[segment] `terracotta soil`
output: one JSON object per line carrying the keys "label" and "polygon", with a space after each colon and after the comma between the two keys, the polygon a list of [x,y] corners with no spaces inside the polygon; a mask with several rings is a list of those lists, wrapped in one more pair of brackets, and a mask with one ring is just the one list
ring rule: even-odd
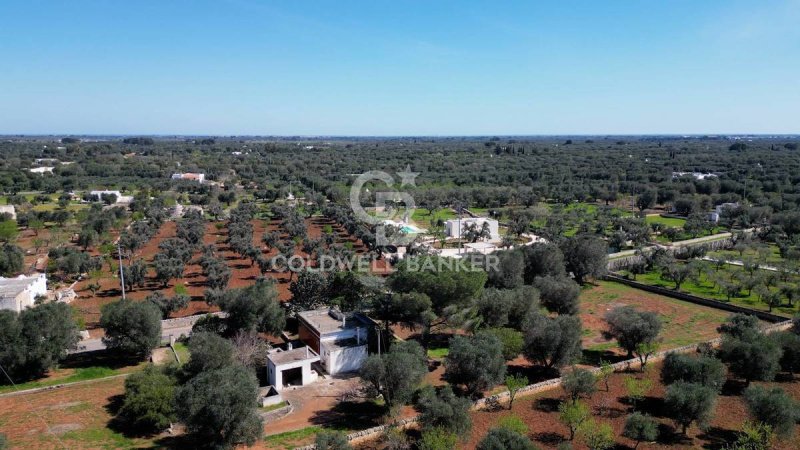
{"label": "terracotta soil", "polygon": [[[602,383],[598,384],[599,389],[588,402],[592,410],[593,417],[596,421],[612,424],[617,449],[632,449],[635,442],[621,436],[625,421],[632,409],[627,399],[623,380],[626,376],[647,377],[653,381],[654,387],[636,409],[656,418],[660,424],[660,437],[656,443],[641,443],[637,449],[695,449],[699,448],[720,449],[723,445],[736,439],[736,432],[749,417],[741,395],[742,384],[737,381],[730,380],[718,398],[714,417],[708,430],[703,432],[695,425],[689,428],[686,437],[680,436],[671,420],[664,413],[663,397],[666,389],[658,382],[660,362],[649,368],[644,374],[638,372],[614,374],[610,381],[610,389],[607,393]],[[541,449],[554,449],[569,437],[569,430],[558,419],[558,405],[565,400],[562,388],[555,388],[534,395],[518,398],[514,403],[513,410],[509,411],[505,403],[501,410],[471,412],[473,427],[468,439],[459,445],[459,449],[474,449],[482,437],[502,418],[512,414],[522,419],[529,429],[528,436]],[[796,400],[800,400],[800,380],[768,383],[753,383],[771,387],[775,386],[784,389]],[[795,450],[800,448],[800,426],[797,426],[793,438],[786,440],[775,440],[773,450]],[[384,446],[376,441],[359,445],[359,449],[380,449]],[[573,443],[575,450],[588,449],[579,436]],[[418,434],[417,430],[410,430],[408,434]]]}
{"label": "terracotta soil", "polygon": [[[148,271],[147,280],[144,287],[138,287],[126,293],[126,297],[135,300],[142,300],[156,291],[168,296],[175,295],[175,284],[183,284],[192,300],[187,308],[174,312],[171,317],[184,317],[201,313],[219,311],[217,307],[208,305],[204,299],[205,285],[206,281],[199,264],[186,264],[182,280],[171,280],[166,288],[159,282],[154,279],[155,273],[151,267]],[[78,297],[72,304],[83,320],[93,338],[102,335],[102,331],[97,329],[102,306],[120,298],[119,278],[108,267],[104,267],[107,276],[96,280],[83,280],[77,283],[75,287]],[[227,289],[241,288],[252,285],[261,274],[258,266],[234,253],[226,243],[227,229],[222,222],[211,222],[206,225],[206,230],[203,240],[203,245],[214,245],[218,254],[225,259],[232,272]],[[306,219],[309,238],[319,238],[324,233],[325,226],[331,226],[337,233],[339,245],[349,243],[357,254],[364,254],[367,250],[362,242],[347,234],[344,229],[328,219],[320,217]],[[166,239],[175,237],[176,223],[168,220],[144,246],[135,252],[133,260],[140,259],[150,264],[159,250],[158,245]],[[267,248],[261,241],[263,233],[279,230],[279,221],[253,220],[253,242],[267,258],[277,255],[277,250]],[[268,272],[266,276],[275,279],[280,301],[290,300],[290,273]],[[389,273],[388,263],[384,260],[374,261],[372,272],[381,276]],[[95,296],[86,288],[90,283],[98,283],[100,287]],[[299,245],[295,248],[295,255],[308,258]],[[193,256],[197,259],[199,252]]]}

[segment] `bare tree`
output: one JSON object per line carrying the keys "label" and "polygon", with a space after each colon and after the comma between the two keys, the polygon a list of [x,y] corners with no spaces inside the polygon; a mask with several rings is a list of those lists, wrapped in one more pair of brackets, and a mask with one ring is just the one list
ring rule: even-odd
{"label": "bare tree", "polygon": [[272,346],[262,338],[254,331],[246,332],[241,330],[233,337],[232,342],[235,350],[234,357],[238,362],[247,367],[256,368],[265,364],[268,351]]}

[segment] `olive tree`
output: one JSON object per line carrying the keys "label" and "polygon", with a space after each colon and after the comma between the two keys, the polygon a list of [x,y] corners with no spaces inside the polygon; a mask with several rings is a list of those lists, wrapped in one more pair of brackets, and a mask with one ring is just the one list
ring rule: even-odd
{"label": "olive tree", "polygon": [[531,325],[525,336],[525,347],[523,352],[527,358],[536,364],[540,364],[548,368],[562,367],[570,363],[580,355],[581,349],[581,323],[579,318],[575,316],[560,316],[553,318],[536,315],[531,321]]}
{"label": "olive tree", "polygon": [[375,354],[371,355],[365,360],[360,369],[359,374],[367,389],[375,395],[381,395],[388,408],[406,404],[410,402],[417,387],[427,372],[426,354],[420,345],[413,341],[394,342],[389,351],[380,355]]}
{"label": "olive tree", "polygon": [[231,448],[238,444],[253,445],[263,434],[263,424],[258,412],[257,398],[258,392],[258,382],[253,372],[239,365],[232,365],[220,369],[205,371],[192,378],[176,392],[175,400],[178,415],[189,431],[203,441],[220,448]]}
{"label": "olive tree", "polygon": [[503,355],[503,349],[502,342],[494,335],[485,331],[473,336],[456,336],[450,340],[449,352],[444,362],[445,368],[445,379],[452,384],[463,384],[469,393],[473,395],[489,388],[503,381],[506,371],[506,361]]}
{"label": "olive tree", "polygon": [[681,432],[685,435],[688,428],[692,423],[696,422],[701,428],[705,428],[709,424],[712,417],[717,395],[714,389],[702,385],[697,383],[688,383],[681,381],[677,381],[668,387],[665,397],[665,403],[667,414],[677,424],[681,427]]}
{"label": "olive tree", "polygon": [[100,326],[106,331],[102,340],[108,349],[129,356],[143,359],[149,356],[153,349],[160,345],[161,333],[161,311],[153,304],[149,302],[134,302],[130,300],[121,300],[104,305],[101,311]]}

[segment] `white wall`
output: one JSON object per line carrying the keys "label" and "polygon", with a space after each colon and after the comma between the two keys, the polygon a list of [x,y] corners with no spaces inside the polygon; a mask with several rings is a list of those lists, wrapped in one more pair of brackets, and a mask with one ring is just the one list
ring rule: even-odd
{"label": "white wall", "polygon": [[367,357],[367,345],[363,345],[352,347],[346,347],[331,351],[326,351],[327,357],[325,358],[326,368],[329,374],[334,375],[339,373],[354,372],[359,370],[364,361]]}

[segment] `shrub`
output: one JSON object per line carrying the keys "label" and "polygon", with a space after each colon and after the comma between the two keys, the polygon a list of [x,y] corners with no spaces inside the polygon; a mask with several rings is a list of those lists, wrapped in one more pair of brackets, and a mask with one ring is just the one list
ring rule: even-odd
{"label": "shrub", "polygon": [[492,328],[486,330],[486,333],[493,335],[502,343],[502,355],[506,361],[510,361],[520,355],[524,346],[524,339],[522,333],[511,328]]}
{"label": "shrub", "polygon": [[574,404],[580,397],[585,397],[590,398],[596,391],[596,379],[593,373],[585,369],[579,368],[574,368],[562,376],[561,386]]}
{"label": "shrub", "polygon": [[316,448],[319,450],[352,450],[353,448],[349,443],[347,437],[343,432],[322,430],[317,435],[315,441]]}
{"label": "shrub", "polygon": [[420,442],[418,444],[419,450],[455,450],[457,443],[457,438],[456,434],[444,428],[434,427],[423,431]]}
{"label": "shrub", "polygon": [[424,429],[440,428],[460,436],[467,436],[472,426],[469,411],[472,405],[468,399],[456,397],[451,388],[446,386],[437,391],[431,386],[426,386],[421,392],[415,407],[420,414],[419,421]]}
{"label": "shrub", "polygon": [[175,378],[160,368],[149,364],[143,371],[132,374],[125,381],[125,391],[123,403],[118,414],[135,428],[157,432],[166,429],[176,418],[173,401],[176,382]]}
{"label": "shrub", "polygon": [[487,434],[477,445],[476,450],[535,450],[536,448],[530,440],[525,436],[512,430],[505,428],[492,428]]}
{"label": "shrub", "polygon": [[648,442],[655,441],[658,436],[658,422],[651,417],[637,412],[635,412],[627,418],[622,435],[637,442],[633,448],[637,448],[640,443],[644,441]]}
{"label": "shrub", "polygon": [[668,414],[682,429],[682,434],[685,435],[688,428],[693,422],[697,422],[699,426],[703,429],[708,425],[712,416],[716,399],[716,392],[711,388],[695,383],[687,383],[682,381],[678,381],[668,387],[665,398],[665,403]]}
{"label": "shrub", "polygon": [[777,388],[773,388],[769,389],[761,386],[750,386],[745,390],[744,395],[745,402],[752,417],[759,422],[769,425],[781,438],[785,439],[791,436],[794,430],[795,423],[800,416],[797,412],[798,405],[783,389]]}
{"label": "shrub", "polygon": [[708,356],[693,357],[688,355],[676,353],[668,353],[664,361],[661,370],[661,379],[664,384],[668,385],[678,381],[683,381],[693,383],[698,383],[714,389],[718,392],[722,389],[726,379],[726,372],[725,367],[721,361],[715,358]]}

